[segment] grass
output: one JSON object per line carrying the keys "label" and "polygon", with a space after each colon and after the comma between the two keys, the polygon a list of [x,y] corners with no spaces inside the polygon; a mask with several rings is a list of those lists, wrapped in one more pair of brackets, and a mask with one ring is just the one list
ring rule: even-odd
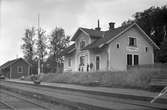
{"label": "grass", "polygon": [[150,84],[152,74],[157,72],[158,71],[151,72],[147,70],[142,70],[138,71],[132,70],[131,71],[123,72],[102,72],[82,73],[72,73],[54,74],[55,73],[49,74],[45,74],[41,75],[41,81],[55,83],[64,83],[77,84],[91,86],[103,86],[112,87],[116,87],[125,88],[123,87],[130,88],[138,88],[145,89],[149,88],[149,82]]}
{"label": "grass", "polygon": [[40,80],[44,82],[57,83],[61,83],[76,84],[90,86],[102,86],[109,87],[126,88],[145,89],[149,89],[150,87],[151,78],[155,75],[161,73],[167,73],[167,69],[148,68],[144,68],[136,69],[137,68],[127,71],[121,72],[89,72],[91,73],[84,72],[79,72],[71,73],[73,72],[68,72],[61,74],[57,74],[53,73],[45,74],[40,75]]}

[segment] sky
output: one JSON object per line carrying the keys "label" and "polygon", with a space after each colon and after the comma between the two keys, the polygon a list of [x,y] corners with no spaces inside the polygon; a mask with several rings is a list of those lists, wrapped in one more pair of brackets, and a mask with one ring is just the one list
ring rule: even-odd
{"label": "sky", "polygon": [[116,27],[120,26],[123,21],[130,19],[132,19],[132,15],[137,12],[140,12],[152,6],[162,6],[167,5],[167,0],[0,0],[0,65],[10,60],[14,59],[18,57],[23,57],[23,53],[21,49],[21,45],[23,44],[22,37],[24,37],[24,33],[26,28],[30,28],[33,26],[37,27],[37,22],[38,14],[40,14],[40,26],[44,29],[49,33],[56,27],[61,27],[65,30],[65,34],[68,35],[73,36],[76,31],[79,27],[92,28],[96,28],[98,18],[100,21],[100,26],[103,30],[107,30],[109,26],[108,25],[109,22],[115,22]]}

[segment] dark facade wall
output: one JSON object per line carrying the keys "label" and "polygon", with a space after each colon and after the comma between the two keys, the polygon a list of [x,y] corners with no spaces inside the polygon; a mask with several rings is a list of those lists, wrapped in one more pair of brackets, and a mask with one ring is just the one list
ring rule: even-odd
{"label": "dark facade wall", "polygon": [[[22,60],[19,60],[13,64],[11,66],[11,78],[19,78],[23,76],[28,76],[29,74],[29,66],[25,61],[21,59]],[[18,73],[17,68],[19,67],[17,66],[22,66],[23,68],[23,72],[22,73]]]}
{"label": "dark facade wall", "polygon": [[0,71],[6,78],[10,78],[10,70],[11,69],[7,68],[5,69],[4,69]]}

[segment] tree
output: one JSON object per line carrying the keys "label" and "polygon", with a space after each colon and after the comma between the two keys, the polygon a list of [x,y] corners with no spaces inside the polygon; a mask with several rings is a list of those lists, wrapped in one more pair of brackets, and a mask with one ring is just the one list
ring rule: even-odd
{"label": "tree", "polygon": [[46,50],[47,46],[46,41],[47,41],[45,33],[47,31],[45,31],[40,28],[38,32],[38,37],[36,45],[37,45],[37,53],[36,53],[40,60],[41,59],[43,62],[45,55],[46,57],[47,51]]}
{"label": "tree", "polygon": [[[167,26],[167,6],[162,6],[164,7],[150,7],[150,8],[145,10],[142,12],[136,12],[133,16],[134,20],[131,20],[125,21],[121,24],[123,25],[127,25],[131,23],[135,22],[145,31],[147,35],[149,35],[158,46],[160,46],[160,44],[164,39],[164,27],[165,27]],[[165,32],[167,29],[165,28]]]}
{"label": "tree", "polygon": [[153,51],[155,52],[155,61],[165,62],[161,59],[164,53],[164,57],[166,53],[165,52],[161,52],[167,47],[162,47],[167,45],[164,44],[164,42],[167,42],[163,40],[167,37],[167,6],[166,4],[166,6],[158,7],[150,7],[150,8],[145,10],[142,12],[136,12],[133,16],[134,20],[123,21],[122,26],[125,26],[130,24],[134,22],[135,22],[144,30],[146,34],[150,36],[150,37],[157,45],[161,47],[162,48],[159,48],[163,50],[161,51],[160,52],[157,50]]}
{"label": "tree", "polygon": [[161,43],[160,48],[160,50],[158,52],[158,56],[159,62],[166,63],[167,63],[167,39],[166,39]]}
{"label": "tree", "polygon": [[34,48],[34,44],[35,42],[34,41],[35,31],[33,26],[31,29],[26,29],[25,31],[25,35],[22,39],[24,42],[22,46],[21,47],[22,51],[23,50],[24,57],[28,62],[33,63],[34,53],[35,55]]}
{"label": "tree", "polygon": [[[46,41],[47,41],[45,33],[47,31],[45,31],[40,28],[38,31],[38,35],[37,44],[36,42],[37,48],[36,54],[38,57],[38,61],[39,59],[42,65],[43,65],[44,59],[47,54],[47,49],[46,51],[47,47]],[[43,70],[43,67],[42,68]]]}
{"label": "tree", "polygon": [[23,50],[24,58],[32,65],[31,68],[30,74],[34,74],[37,73],[37,68],[35,67],[37,67],[36,63],[34,59],[35,59],[35,29],[33,26],[31,29],[27,29],[25,30],[25,34],[23,38],[22,39],[24,43],[22,44],[21,49]]}
{"label": "tree", "polygon": [[[70,37],[69,36],[65,36],[65,34],[64,29],[60,28],[55,28],[52,32],[50,38],[50,46],[49,44],[50,55],[48,59],[48,63],[50,63],[50,67],[52,72],[55,72],[55,69],[57,73],[58,72],[58,68],[59,64],[63,62],[63,57],[59,55],[68,45],[70,40]],[[53,68],[56,67],[56,69]]]}

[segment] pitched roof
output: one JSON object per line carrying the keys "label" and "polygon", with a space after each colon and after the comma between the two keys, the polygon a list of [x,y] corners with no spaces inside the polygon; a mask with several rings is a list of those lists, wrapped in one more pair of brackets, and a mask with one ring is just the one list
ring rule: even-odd
{"label": "pitched roof", "polygon": [[75,47],[75,43],[73,44],[68,47],[63,51],[60,53],[60,56],[63,56],[71,53],[75,51],[76,50]]}
{"label": "pitched roof", "polygon": [[75,41],[75,40],[78,36],[80,33],[81,32],[82,32],[93,38],[102,38],[104,34],[104,31],[100,31],[92,29],[83,28],[79,28],[74,35],[71,40],[74,41]]}
{"label": "pitched roof", "polygon": [[18,59],[11,60],[7,62],[0,66],[0,69],[3,69],[8,67],[19,60],[23,60],[28,64],[30,65],[30,63],[29,63],[25,60],[22,58],[16,58]]}
{"label": "pitched roof", "polygon": [[79,28],[83,30],[91,36],[89,37],[97,37],[101,38],[104,34],[104,31],[100,31],[91,29],[83,28]]}
{"label": "pitched roof", "polygon": [[146,38],[150,43],[152,45],[157,49],[159,49],[159,48],[145,32],[135,23],[128,25],[119,27],[112,30],[109,30],[104,32],[104,36],[100,39],[98,39],[85,47],[84,49],[89,49],[94,48],[101,47],[105,44],[107,44],[111,42],[113,40],[118,37],[123,33],[126,32],[126,31],[134,26],[138,26],[136,27],[143,33],[145,33],[143,34],[147,37]]}
{"label": "pitched roof", "polygon": [[[81,32],[82,32],[93,38],[98,38],[95,41],[88,45],[84,48],[82,49],[90,49],[99,47],[99,48],[106,44],[110,43],[111,41],[120,36],[120,35],[128,30],[134,26],[138,26],[137,27],[146,37],[146,38],[151,44],[152,45],[157,49],[159,49],[159,48],[145,32],[135,23],[131,24],[124,26],[119,27],[111,30],[105,31],[100,31],[91,29],[83,28],[79,28],[75,34],[74,35],[72,39],[73,42],[76,39],[80,33]],[[69,47],[68,50],[70,51],[71,48],[74,48],[75,50],[75,46],[71,47]]]}
{"label": "pitched roof", "polygon": [[95,41],[88,45],[83,49],[86,49],[95,48],[104,43],[108,41],[120,33],[128,27],[129,26],[121,26],[123,27],[119,27],[112,30],[105,31],[104,34],[102,38]]}

